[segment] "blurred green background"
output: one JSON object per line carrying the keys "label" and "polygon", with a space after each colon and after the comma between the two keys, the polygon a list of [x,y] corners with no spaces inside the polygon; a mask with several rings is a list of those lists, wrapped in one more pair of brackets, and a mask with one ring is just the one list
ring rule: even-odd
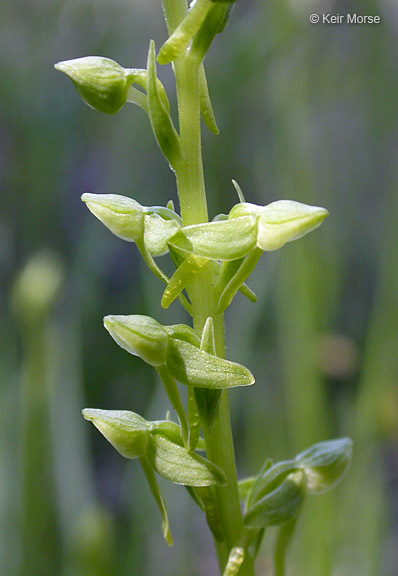
{"label": "blurred green background", "polygon": [[[318,441],[349,434],[354,440],[354,463],[348,476],[333,493],[308,501],[291,551],[290,576],[395,576],[398,563],[398,197],[397,192],[398,10],[395,0],[238,0],[226,32],[217,38],[206,64],[210,90],[221,134],[216,138],[204,129],[204,161],[211,216],[228,211],[237,200],[231,179],[239,181],[248,201],[264,204],[279,199],[292,199],[327,207],[331,215],[319,231],[263,258],[250,283],[260,298],[255,306],[239,295],[227,313],[228,357],[249,366],[257,377],[256,387],[231,392],[234,431],[240,476],[256,472],[266,457],[284,459]],[[148,313],[166,324],[188,320],[175,303],[167,313],[159,305],[162,287],[141,264],[134,246],[116,239],[87,212],[79,197],[84,192],[128,194],[146,206],[176,200],[174,179],[156,146],[144,111],[128,105],[116,117],[102,115],[82,104],[69,80],[53,69],[54,62],[86,55],[106,55],[126,67],[145,67],[149,39],[154,38],[159,48],[166,36],[160,0],[3,0],[0,9],[0,277],[0,574],[7,576],[150,576],[216,576],[216,559],[204,521],[182,488],[164,483],[176,545],[170,550],[162,540],[159,517],[139,465],[121,458],[80,414],[82,407],[131,409],[149,418],[162,418],[169,404],[152,370],[114,345],[101,324],[104,314]],[[353,26],[310,25],[308,16],[314,12],[379,14],[381,25]],[[269,556],[273,531],[258,561],[258,575],[271,575]],[[158,72],[174,102],[171,68]],[[25,289],[19,273],[30,262],[25,274]]]}

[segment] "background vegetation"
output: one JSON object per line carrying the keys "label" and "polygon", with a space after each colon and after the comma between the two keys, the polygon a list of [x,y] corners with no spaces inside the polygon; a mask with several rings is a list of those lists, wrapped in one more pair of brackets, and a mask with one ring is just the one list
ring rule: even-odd
{"label": "background vegetation", "polygon": [[[257,471],[266,457],[287,458],[316,441],[349,434],[355,442],[354,465],[340,488],[308,505],[292,550],[290,574],[313,576],[392,576],[398,563],[398,344],[397,129],[398,73],[396,51],[398,16],[395,0],[278,0],[238,0],[228,29],[216,42],[207,64],[210,89],[221,133],[217,138],[204,130],[205,165],[211,215],[228,211],[237,200],[230,178],[238,180],[249,201],[263,204],[285,198],[326,206],[332,215],[318,232],[263,259],[251,283],[260,298],[256,306],[240,298],[227,314],[228,356],[249,366],[257,377],[256,388],[231,392],[237,454],[241,476]],[[162,541],[159,517],[138,466],[120,458],[80,415],[82,406],[131,409],[150,418],[162,415],[167,402],[151,371],[139,360],[118,349],[101,326],[105,314],[147,313],[168,324],[185,319],[175,304],[168,314],[158,306],[162,287],[143,267],[134,247],[111,236],[80,203],[81,192],[128,194],[147,206],[175,199],[175,183],[151,136],[146,115],[139,108],[127,107],[115,117],[101,115],[83,105],[69,82],[52,68],[55,62],[85,55],[106,55],[129,67],[144,67],[149,40],[155,38],[159,47],[166,36],[159,0],[8,0],[2,3],[0,23],[0,175],[1,197],[0,234],[0,573],[9,576],[65,575],[210,576],[216,573],[216,561],[204,522],[180,487],[165,485],[177,545],[169,550]],[[54,254],[56,279],[63,275],[62,287],[50,314],[39,306],[50,280],[28,281],[32,291],[15,297],[15,279],[27,262],[43,248]],[[326,12],[382,15],[379,26],[332,26],[308,24],[309,14]],[[266,553],[259,560],[259,574],[269,574]],[[170,91],[170,69],[164,69],[161,78]]]}

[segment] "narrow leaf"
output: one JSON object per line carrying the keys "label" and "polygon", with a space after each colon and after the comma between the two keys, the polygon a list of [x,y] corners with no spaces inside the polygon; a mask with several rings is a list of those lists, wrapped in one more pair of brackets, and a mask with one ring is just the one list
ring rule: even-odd
{"label": "narrow leaf", "polygon": [[199,69],[200,89],[200,109],[205,123],[211,132],[217,135],[219,134],[219,130],[216,121],[213,109],[210,98],[206,76],[205,71],[203,64],[201,64]]}
{"label": "narrow leaf", "polygon": [[169,38],[163,45],[158,55],[158,62],[161,64],[166,64],[176,59],[180,53],[187,49],[193,37],[198,30],[204,19],[208,11],[211,7],[211,3],[207,0],[196,0],[180,24]]}
{"label": "narrow leaf", "polygon": [[151,437],[148,449],[148,459],[151,465],[156,472],[167,479],[175,483],[191,486],[200,486],[223,485],[225,482],[225,476],[222,470],[209,461],[195,453],[189,451],[182,447],[159,435],[155,435]]}
{"label": "narrow leaf", "polygon": [[161,302],[162,307],[167,309],[171,304],[191,282],[196,275],[208,261],[209,259],[191,254],[180,264],[171,278],[163,294]]}
{"label": "narrow leaf", "polygon": [[160,510],[163,519],[162,524],[163,535],[168,545],[171,546],[173,545],[173,540],[172,535],[170,529],[167,506],[165,500],[161,491],[155,474],[147,458],[141,458],[140,461],[148,482],[151,491]]}
{"label": "narrow leaf", "polygon": [[152,128],[159,146],[174,171],[180,165],[183,160],[180,144],[179,136],[174,126],[170,115],[163,103],[158,91],[156,67],[155,44],[151,40],[148,56],[147,68],[148,70],[148,82],[147,86],[148,94],[148,110]]}

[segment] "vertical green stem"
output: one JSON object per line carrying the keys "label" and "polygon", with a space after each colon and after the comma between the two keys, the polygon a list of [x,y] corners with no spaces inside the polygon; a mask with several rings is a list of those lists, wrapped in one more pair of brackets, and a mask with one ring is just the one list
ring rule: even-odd
{"label": "vertical green stem", "polygon": [[53,458],[51,442],[49,409],[48,354],[48,335],[46,322],[40,319],[35,326],[25,326],[25,368],[22,398],[21,415],[22,449],[22,491],[21,496],[23,519],[22,541],[23,545],[23,574],[40,574],[47,576],[58,572],[59,565],[58,527],[54,503],[55,489],[52,471]]}
{"label": "vertical green stem", "polygon": [[[189,52],[182,54],[174,63],[177,91],[181,150],[184,157],[184,164],[177,170],[176,175],[182,218],[185,226],[209,221],[203,171],[201,144],[199,62],[189,56]],[[216,488],[216,499],[225,539],[223,544],[215,542],[222,572],[224,569],[231,549],[238,544],[243,528],[243,521],[238,492],[235,458],[230,419],[228,392],[223,390],[218,407],[211,420],[203,422],[207,450],[209,458],[224,470],[227,478],[226,486]],[[197,332],[201,333],[207,318],[212,315],[214,322],[216,348],[218,356],[225,357],[225,331],[223,314],[215,315],[214,273],[206,267],[192,280],[190,291],[192,303],[194,326]],[[180,23],[179,17],[183,17],[180,0],[163,0],[166,19],[170,32]],[[243,576],[254,576],[254,565],[249,557],[243,564],[239,574]]]}

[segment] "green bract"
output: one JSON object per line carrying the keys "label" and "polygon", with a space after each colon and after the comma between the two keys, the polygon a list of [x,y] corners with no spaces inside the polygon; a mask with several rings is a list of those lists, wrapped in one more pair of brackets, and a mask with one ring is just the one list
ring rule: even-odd
{"label": "green bract", "polygon": [[85,419],[91,421],[119,453],[125,457],[132,459],[139,458],[145,455],[150,434],[146,420],[133,412],[125,411],[90,409],[83,409],[83,415]]}
{"label": "green bract", "polygon": [[150,365],[155,366],[160,366],[165,364],[167,351],[168,339],[168,335],[163,326],[153,319],[147,316],[138,315],[124,316],[119,315],[113,316],[111,315],[104,318],[104,325],[112,337],[120,347],[132,354],[141,358]]}
{"label": "green bract", "polygon": [[94,56],[81,58],[60,62],[54,66],[56,69],[61,71],[71,78],[81,98],[90,106],[96,110],[110,114],[116,113],[123,107],[126,102],[128,89],[132,81],[129,74],[129,70],[124,69],[116,62],[108,58]]}
{"label": "green bract", "polygon": [[297,517],[299,513],[305,497],[306,492],[304,472],[298,470],[287,475],[280,485],[276,487],[273,491],[267,494],[259,500],[254,503],[245,516],[244,522],[247,526],[261,528],[280,525]]}
{"label": "green bract", "polygon": [[224,221],[224,220],[189,226],[183,228],[169,240],[169,244],[179,252],[183,254],[193,253],[193,254],[211,259],[228,261],[241,258],[248,254],[256,245],[256,220],[251,214],[243,217]]}
{"label": "green bract", "polygon": [[192,4],[190,9],[185,17],[170,37],[164,44],[161,49],[158,56],[158,62],[161,64],[166,64],[176,59],[181,52],[186,49],[205,18],[207,13],[211,6],[210,0],[197,0]]}
{"label": "green bract", "polygon": [[303,470],[305,474],[309,493],[321,494],[330,490],[340,483],[350,466],[352,458],[352,440],[348,438],[338,439],[319,443],[304,451],[296,456],[297,463]]}
{"label": "green bract", "polygon": [[190,486],[200,486],[223,485],[225,482],[225,476],[222,470],[204,458],[180,446],[175,444],[166,438],[160,435],[153,435],[150,442],[147,456],[150,463],[154,470],[162,476],[175,483]]}
{"label": "green bract", "polygon": [[248,386],[254,384],[255,380],[253,375],[248,369],[241,365],[218,357],[201,350],[189,343],[184,341],[172,338],[170,341],[167,354],[167,365],[177,380],[184,384],[201,388],[220,389],[241,386]]}

